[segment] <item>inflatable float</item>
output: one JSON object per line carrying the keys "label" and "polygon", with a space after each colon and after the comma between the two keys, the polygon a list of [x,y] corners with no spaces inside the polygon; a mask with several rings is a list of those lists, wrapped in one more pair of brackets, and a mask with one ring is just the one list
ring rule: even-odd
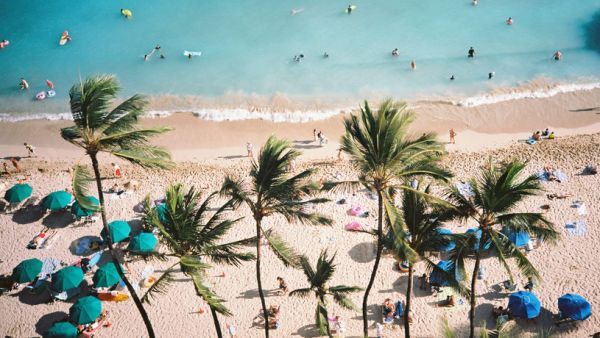
{"label": "inflatable float", "polygon": [[201,56],[202,54],[202,52],[197,51],[199,52],[189,51],[185,50],[183,53],[184,56],[189,57],[190,55],[193,56]]}
{"label": "inflatable float", "polygon": [[56,94],[57,93],[53,90],[49,90],[46,92],[46,96],[50,98],[50,97],[54,97]]}
{"label": "inflatable float", "polygon": [[116,301],[116,302],[120,301],[124,301],[129,299],[129,295],[121,293],[116,293],[114,294],[110,292],[100,292],[102,293],[98,293],[97,298],[103,301]]}
{"label": "inflatable float", "polygon": [[1,41],[0,42],[0,49],[1,49],[9,45],[11,43],[7,40],[3,40]]}
{"label": "inflatable float", "polygon": [[45,99],[46,97],[46,93],[42,91],[42,92],[37,93],[35,97],[36,99],[40,101]]}
{"label": "inflatable float", "polygon": [[61,36],[60,40],[59,41],[59,45],[64,45],[69,41],[71,40],[71,36],[70,38],[68,31],[64,31]]}
{"label": "inflatable float", "polygon": [[121,9],[121,14],[128,19],[132,17],[132,13],[131,10],[127,9]]}

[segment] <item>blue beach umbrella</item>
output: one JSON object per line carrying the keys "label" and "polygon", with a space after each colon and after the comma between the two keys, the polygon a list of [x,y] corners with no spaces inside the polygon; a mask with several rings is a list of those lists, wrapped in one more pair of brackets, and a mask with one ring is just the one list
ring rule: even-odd
{"label": "blue beach umbrella", "polygon": [[558,300],[558,308],[561,313],[561,317],[566,318],[570,318],[574,320],[585,320],[591,316],[591,305],[586,299],[581,296],[577,294],[568,293],[562,296]]}
{"label": "blue beach umbrella", "polygon": [[530,319],[537,317],[540,313],[541,305],[539,300],[533,293],[525,291],[518,291],[518,292],[511,294],[509,298],[508,309],[513,316],[518,317]]}
{"label": "blue beach umbrella", "polygon": [[10,203],[17,203],[21,202],[31,196],[32,192],[32,187],[27,184],[16,184],[5,192],[4,199]]}
{"label": "blue beach umbrella", "polygon": [[[475,233],[476,240],[471,250],[478,251],[479,246],[481,237],[482,237],[482,229],[470,228],[464,233],[468,234]],[[488,250],[491,246],[492,243],[490,238],[483,244],[483,250]]]}
{"label": "blue beach umbrella", "polygon": [[502,233],[507,236],[507,237],[514,245],[518,247],[522,247],[527,245],[529,241],[529,234],[525,231],[512,231],[505,227],[502,229]]}
{"label": "blue beach umbrella", "polygon": [[[448,286],[449,283],[444,275],[440,271],[433,270],[429,276],[429,283],[432,284],[442,286]],[[437,267],[453,275],[457,280],[461,279],[456,276],[456,272],[454,264],[450,261],[446,260],[441,260],[437,265]]]}
{"label": "blue beach umbrella", "polygon": [[[437,249],[442,252],[447,252],[453,250],[456,246],[456,245],[455,241],[450,241],[450,240],[445,243],[447,244],[441,244]],[[452,235],[452,231],[449,230],[449,229],[439,228],[435,231],[440,235]]]}

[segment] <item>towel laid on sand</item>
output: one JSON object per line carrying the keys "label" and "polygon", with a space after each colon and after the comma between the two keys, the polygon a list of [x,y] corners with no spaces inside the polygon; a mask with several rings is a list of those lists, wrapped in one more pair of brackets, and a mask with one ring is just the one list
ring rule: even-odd
{"label": "towel laid on sand", "polygon": [[577,221],[570,221],[566,222],[565,227],[568,234],[575,236],[581,236],[585,235],[587,231],[586,222],[583,220],[579,220]]}

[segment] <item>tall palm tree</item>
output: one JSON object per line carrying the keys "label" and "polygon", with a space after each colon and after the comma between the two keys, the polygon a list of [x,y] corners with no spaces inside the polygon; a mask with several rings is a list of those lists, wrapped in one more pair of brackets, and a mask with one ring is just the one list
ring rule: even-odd
{"label": "tall palm tree", "polygon": [[[318,185],[307,180],[314,174],[315,169],[308,169],[291,176],[288,170],[291,161],[300,156],[300,152],[292,148],[288,141],[271,136],[261,149],[257,160],[252,159],[252,166],[250,172],[250,184],[227,176],[221,188],[221,193],[232,198],[236,207],[243,203],[248,206],[255,221],[256,229],[256,275],[261,303],[263,312],[266,317],[267,311],[261,280],[261,238],[264,237],[269,246],[285,266],[299,267],[299,255],[290,247],[271,228],[267,229],[263,226],[263,222],[266,217],[278,214],[282,216],[289,222],[297,222],[318,225],[331,225],[331,219],[317,213],[310,212],[307,207],[315,204],[327,202],[328,199],[311,197],[320,190]],[[269,338],[269,327],[265,324],[265,336]]]}
{"label": "tall palm tree", "polygon": [[320,335],[326,335],[332,337],[328,319],[327,300],[327,296],[332,296],[335,302],[342,307],[355,311],[356,307],[352,301],[346,297],[351,293],[362,291],[360,287],[343,285],[333,286],[329,286],[329,280],[333,277],[336,267],[334,263],[335,253],[330,259],[324,249],[317,260],[316,271],[310,264],[304,255],[300,259],[302,269],[310,285],[310,288],[305,288],[293,290],[289,295],[294,296],[307,297],[312,291],[317,301],[317,305],[315,315],[316,324],[319,329]]}
{"label": "tall palm tree", "polygon": [[419,137],[412,137],[408,132],[408,128],[415,118],[415,114],[407,110],[405,103],[396,103],[388,99],[382,103],[377,112],[373,112],[366,101],[359,115],[354,115],[344,120],[345,132],[341,140],[341,150],[348,154],[351,162],[359,173],[359,180],[368,190],[376,192],[378,201],[377,245],[376,256],[369,282],[364,294],[362,307],[363,317],[363,335],[368,338],[368,324],[367,313],[368,297],[374,282],[379,264],[383,247],[384,200],[386,192],[390,190],[412,189],[403,183],[403,179],[415,176],[427,176],[440,179],[446,179],[451,175],[436,165],[444,153],[443,147],[436,139],[434,134],[424,134]]}
{"label": "tall palm tree", "polygon": [[526,164],[514,160],[502,166],[496,166],[490,161],[489,165],[482,169],[479,175],[469,181],[472,188],[472,196],[465,196],[455,187],[449,187],[449,198],[458,208],[463,219],[474,219],[478,225],[478,231],[471,234],[467,247],[475,249],[465,251],[456,257],[459,265],[464,265],[463,261],[466,255],[474,256],[475,262],[471,279],[470,314],[470,337],[474,338],[475,320],[475,301],[477,274],[480,267],[481,254],[485,243],[491,243],[491,248],[509,276],[510,280],[514,281],[507,259],[514,258],[520,271],[526,276],[539,280],[541,276],[525,255],[507,237],[502,231],[503,228],[510,232],[526,232],[545,242],[556,243],[559,238],[559,234],[554,228],[553,224],[540,213],[532,213],[517,211],[518,206],[526,197],[538,194],[542,191],[537,175],[523,176]]}
{"label": "tall palm tree", "polygon": [[[94,172],[100,204],[100,210],[105,233],[110,234],[108,230],[101,177],[98,160],[98,154],[104,152],[138,165],[149,168],[167,168],[171,165],[169,153],[163,149],[149,144],[148,139],[153,136],[166,132],[170,128],[139,129],[136,125],[146,103],[145,99],[139,95],[135,95],[117,105],[114,109],[110,109],[120,89],[117,80],[112,76],[103,75],[88,78],[72,86],[69,93],[71,112],[74,122],[73,126],[61,129],[61,136],[67,141],[85,150],[91,161]],[[107,234],[107,242],[110,253],[119,274],[125,283],[144,321],[150,337],[155,337],[150,320],[138,296],[123,272],[113,249],[113,244],[111,236]],[[83,208],[94,209],[93,205],[85,198],[76,194],[78,201]]]}
{"label": "tall palm tree", "polygon": [[386,201],[385,206],[389,226],[388,235],[383,237],[384,247],[392,252],[400,263],[408,260],[408,280],[406,292],[406,300],[404,312],[404,318],[405,338],[410,337],[410,327],[408,319],[411,307],[411,300],[413,284],[413,275],[414,265],[421,261],[427,266],[427,270],[433,270],[447,281],[451,287],[463,295],[468,296],[468,292],[461,282],[464,272],[458,266],[454,274],[444,271],[429,259],[428,253],[438,251],[451,242],[462,240],[459,235],[445,235],[440,231],[445,223],[452,220],[456,214],[454,209],[443,204],[433,203],[426,196],[430,194],[430,186],[425,187],[424,194],[418,194],[420,182],[415,186],[415,190],[403,190],[401,209]]}
{"label": "tall palm tree", "polygon": [[160,232],[162,242],[169,248],[166,257],[174,257],[178,260],[168,268],[164,272],[142,297],[142,301],[149,301],[153,294],[166,292],[166,288],[171,281],[178,265],[182,272],[191,277],[198,296],[202,298],[210,308],[218,338],[223,337],[217,314],[230,316],[231,312],[223,305],[223,300],[208,287],[205,282],[205,272],[210,266],[208,262],[221,263],[240,266],[242,262],[254,259],[254,255],[250,253],[239,252],[239,246],[252,242],[252,238],[228,243],[220,243],[222,239],[227,233],[241,218],[231,220],[225,218],[224,211],[232,206],[230,200],[218,208],[214,213],[210,213],[211,202],[218,193],[212,193],[201,203],[201,194],[192,187],[185,194],[182,185],[178,184],[169,187],[166,192],[166,200],[165,207],[160,210],[151,206],[149,196],[145,201],[145,210],[144,223],[148,226],[157,228]]}

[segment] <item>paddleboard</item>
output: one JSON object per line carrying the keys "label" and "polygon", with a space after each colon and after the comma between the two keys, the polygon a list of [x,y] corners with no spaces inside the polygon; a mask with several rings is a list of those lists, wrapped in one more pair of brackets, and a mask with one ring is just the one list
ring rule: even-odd
{"label": "paddleboard", "polygon": [[183,52],[183,55],[186,56],[192,55],[193,56],[201,56],[202,54],[202,52],[198,52],[188,51],[187,50]]}

